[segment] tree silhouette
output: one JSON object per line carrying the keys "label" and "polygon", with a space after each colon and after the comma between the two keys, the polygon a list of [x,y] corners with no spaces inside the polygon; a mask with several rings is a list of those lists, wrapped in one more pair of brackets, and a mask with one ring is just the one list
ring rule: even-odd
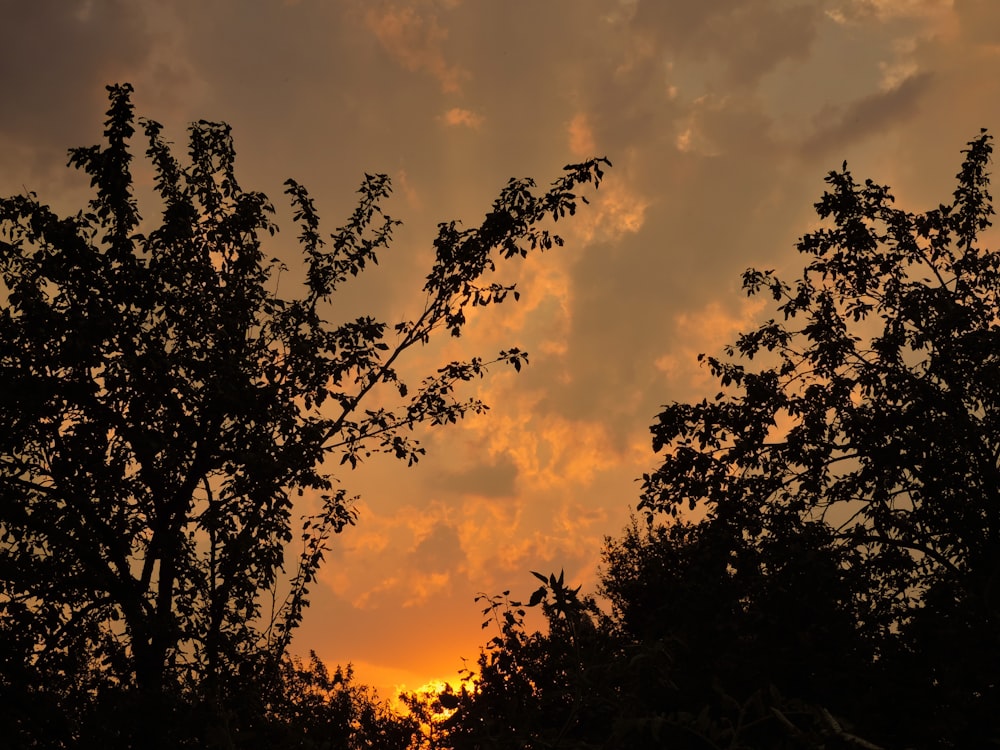
{"label": "tree silhouette", "polygon": [[[987,169],[993,147],[986,131],[969,143],[951,202],[917,215],[895,207],[890,189],[872,182],[857,183],[846,167],[827,176],[830,189],[815,206],[827,225],[802,237],[797,248],[810,259],[800,279],[789,286],[770,271],[747,270],[743,284],[748,294],[769,293],[781,316],[740,337],[726,359],[705,358],[722,391],[713,400],[667,406],[653,426],[654,447],[665,455],[661,467],[645,477],[641,508],[676,515],[682,507],[703,507],[715,523],[767,554],[762,565],[773,570],[782,558],[777,545],[813,527],[830,540],[851,596],[843,603],[874,653],[873,670],[882,674],[905,709],[870,717],[888,742],[977,744],[1000,737],[997,715],[1000,666],[1000,599],[996,596],[1000,551],[1000,254],[980,245],[979,235],[990,226],[993,210]],[[757,369],[731,358],[762,361]]]}
{"label": "tree silhouette", "polygon": [[[415,385],[404,382],[396,368],[401,355],[442,330],[459,337],[468,307],[495,304],[518,294],[514,287],[484,280],[496,262],[563,243],[543,225],[575,212],[578,186],[601,182],[603,158],[575,165],[539,196],[530,180],[510,180],[477,228],[441,223],[418,317],[391,325],[367,316],[335,323],[334,295],[388,248],[396,222],[381,210],[391,186],[385,175],[365,175],[357,209],[327,240],[308,191],[291,179],[286,184],[308,273],[301,298],[278,296],[279,263],[265,255],[264,240],[276,230],[267,196],[240,188],[234,172],[235,150],[228,125],[201,121],[189,127],[188,165],[180,163],[154,120],[134,120],[130,85],[111,86],[104,146],[71,149],[69,163],[89,175],[95,195],[86,211],[59,218],[32,193],[0,200],[0,492],[0,652],[0,687],[9,725],[28,738],[58,704],[63,742],[79,741],[87,710],[131,711],[143,733],[169,747],[185,740],[182,713],[197,705],[215,726],[249,679],[276,679],[331,536],[355,521],[351,500],[332,472],[381,451],[413,464],[424,451],[411,432],[418,423],[445,424],[486,407],[455,395],[456,385],[483,375],[492,363],[509,363],[519,370],[527,355],[514,347],[493,358],[447,363]],[[162,214],[156,227],[142,220],[133,187],[131,140],[141,128]],[[293,499],[305,494],[321,501],[299,530]]]}

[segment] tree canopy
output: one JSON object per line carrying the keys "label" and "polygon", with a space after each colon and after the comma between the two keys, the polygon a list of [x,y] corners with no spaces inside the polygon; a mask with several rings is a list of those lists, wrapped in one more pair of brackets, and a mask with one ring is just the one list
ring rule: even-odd
{"label": "tree canopy", "polygon": [[[705,506],[715,524],[728,526],[761,551],[810,533],[825,539],[816,549],[830,548],[849,590],[841,606],[853,616],[881,671],[890,664],[908,704],[942,720],[940,729],[921,721],[925,731],[945,737],[995,724],[1000,656],[996,583],[1000,574],[1000,369],[1000,254],[980,244],[994,212],[989,187],[990,134],[984,132],[968,144],[951,201],[921,214],[897,208],[889,188],[868,180],[859,185],[845,166],[827,177],[830,189],[815,206],[828,225],[804,236],[797,247],[809,260],[799,281],[788,285],[771,272],[746,271],[743,286],[749,294],[767,293],[775,300],[780,316],[743,335],[728,352],[745,360],[705,358],[723,390],[713,400],[667,406],[653,427],[654,447],[665,452],[662,466],[644,478],[643,508],[676,514],[679,508]],[[775,568],[783,553],[780,546],[761,562],[762,569]]]}
{"label": "tree canopy", "polygon": [[[528,356],[518,348],[444,364],[419,382],[405,382],[397,368],[401,355],[440,332],[461,335],[467,309],[518,297],[514,287],[487,280],[497,261],[563,244],[547,224],[576,212],[579,188],[600,183],[604,158],[571,165],[546,191],[536,194],[533,180],[511,179],[478,226],[440,223],[417,317],[392,324],[367,316],[338,321],[335,294],[388,250],[397,222],[382,210],[391,187],[387,175],[365,175],[357,207],[342,227],[325,237],[308,190],[291,179],[285,183],[307,269],[301,296],[280,296],[279,261],[267,255],[266,240],[277,231],[269,199],[238,184],[230,126],[201,120],[190,127],[186,163],[179,159],[154,120],[135,119],[129,85],[110,86],[104,145],[70,150],[69,164],[88,175],[95,195],[86,210],[59,217],[32,192],[0,200],[0,692],[7,731],[28,745],[44,725],[49,747],[81,741],[102,706],[117,716],[141,716],[145,743],[208,742],[179,717],[204,714],[204,725],[218,730],[247,686],[281,679],[281,667],[331,536],[356,520],[351,500],[335,473],[381,451],[413,464],[423,454],[414,426],[449,423],[486,407],[456,394],[456,387],[501,362],[520,368]],[[160,214],[140,213],[132,170],[137,128],[144,143]],[[304,522],[294,498],[319,499]],[[224,746],[238,739],[235,727],[212,740]],[[136,740],[108,735],[106,745]]]}

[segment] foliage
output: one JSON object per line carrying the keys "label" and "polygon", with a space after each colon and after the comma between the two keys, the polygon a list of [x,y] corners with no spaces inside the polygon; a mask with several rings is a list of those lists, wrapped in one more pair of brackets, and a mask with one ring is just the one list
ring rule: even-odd
{"label": "foliage", "polygon": [[[715,523],[762,551],[812,526],[830,538],[851,597],[843,604],[878,659],[878,669],[893,674],[908,717],[885,716],[882,731],[893,741],[982,742],[988,729],[1000,737],[995,710],[1000,703],[996,674],[1000,659],[999,601],[994,588],[1000,572],[1000,284],[1000,253],[982,247],[978,236],[990,226],[993,213],[987,168],[993,146],[986,132],[968,144],[952,201],[919,215],[896,208],[890,190],[869,180],[859,185],[847,169],[827,175],[830,189],[815,207],[828,225],[804,236],[797,247],[809,260],[801,278],[789,286],[770,271],[747,270],[743,283],[748,294],[766,293],[775,299],[781,316],[740,337],[728,354],[763,361],[756,369],[733,359],[705,359],[722,390],[712,400],[667,406],[653,427],[654,447],[665,454],[661,467],[644,478],[643,508],[676,514],[680,508],[704,506]],[[767,554],[765,565],[780,559],[781,548]]]}
{"label": "foliage", "polygon": [[[711,579],[687,566],[667,571],[652,564],[651,556],[684,557],[662,541],[675,531],[661,527],[647,535],[634,526],[622,542],[608,541],[604,587],[608,590],[629,574],[617,566],[624,563],[652,589],[662,582],[666,590],[645,598],[633,592],[628,605],[656,619],[656,627],[641,632],[615,606],[610,614],[603,612],[593,597],[580,597],[554,575],[546,580],[542,602],[546,632],[526,632],[523,607],[506,592],[499,597],[480,597],[487,602],[485,626],[495,626],[499,632],[481,653],[476,671],[469,671],[460,690],[407,696],[407,705],[426,727],[422,747],[431,750],[511,747],[585,749],[728,748],[732,750],[871,747],[821,704],[783,694],[769,679],[788,667],[767,665],[768,649],[782,634],[777,632],[769,643],[755,643],[749,638],[753,613],[730,624],[722,611],[712,611],[712,602],[725,599],[716,592],[697,592],[698,585]],[[690,603],[718,619],[701,622],[682,610]],[[670,585],[684,589],[694,602],[671,597]],[[644,553],[633,550],[624,557],[620,545],[644,545]],[[817,669],[823,665],[798,664],[799,669]],[[760,622],[756,630],[766,637],[766,623]],[[719,646],[729,649],[723,654],[711,650]],[[687,544],[689,554],[697,545]]]}
{"label": "foliage", "polygon": [[485,603],[483,628],[494,627],[498,631],[480,655],[476,670],[468,670],[458,693],[450,687],[439,693],[406,696],[405,703],[426,727],[424,747],[430,750],[441,748],[584,747],[595,736],[604,736],[613,718],[608,696],[599,684],[597,663],[609,668],[613,661],[611,645],[599,632],[600,611],[592,600],[577,598],[578,589],[565,588],[562,575],[547,577],[535,574],[546,582],[535,604],[540,604],[550,632],[528,634],[524,627],[525,609],[521,602],[509,599],[509,591],[499,596],[480,595],[476,601]]}
{"label": "foliage", "polygon": [[[305,750],[362,750],[369,747],[384,750],[406,750],[412,746],[417,730],[413,720],[396,712],[370,689],[356,684],[351,667],[336,669],[332,675],[315,653],[311,653],[308,662],[295,658],[283,659],[280,691],[269,699],[258,715],[265,717],[264,728],[254,739],[253,746],[262,748],[293,747]],[[241,725],[249,725],[256,717],[248,715]]]}
{"label": "foliage", "polygon": [[[400,356],[441,330],[460,336],[468,307],[495,304],[518,291],[484,279],[496,261],[563,244],[544,224],[576,212],[578,187],[601,182],[603,158],[572,166],[540,196],[531,180],[510,180],[478,228],[441,223],[419,317],[392,326],[368,316],[335,323],[334,295],[388,249],[397,222],[381,210],[391,188],[386,175],[365,175],[358,206],[343,227],[324,240],[312,199],[298,182],[285,183],[305,256],[306,279],[302,297],[278,296],[279,263],[265,255],[264,240],[277,231],[267,196],[238,186],[229,126],[201,121],[190,126],[187,166],[179,161],[154,120],[134,120],[130,85],[111,86],[104,146],[71,149],[69,163],[89,176],[95,195],[86,211],[60,218],[32,193],[0,200],[0,604],[0,691],[6,705],[27,707],[51,700],[66,708],[66,742],[77,738],[87,706],[136,704],[148,713],[144,731],[168,744],[180,744],[181,714],[197,704],[220,716],[250,676],[277,684],[286,651],[331,537],[356,519],[351,500],[331,469],[383,452],[413,464],[424,452],[411,430],[420,423],[445,424],[487,407],[455,395],[456,385],[480,377],[496,362],[522,367],[527,354],[514,347],[494,358],[447,363],[415,385],[404,382],[396,367]],[[162,213],[158,224],[142,220],[134,190],[131,140],[141,128]],[[298,533],[292,501],[302,495],[322,500]],[[14,708],[10,720],[30,737],[34,726]]]}
{"label": "foliage", "polygon": [[871,657],[846,606],[850,590],[841,578],[838,552],[821,526],[811,525],[758,545],[711,520],[639,527],[634,521],[620,538],[606,540],[600,593],[609,601],[617,635],[629,644],[633,657],[630,702],[641,724],[661,713],[664,724],[685,727],[690,737],[708,738],[720,748],[839,747],[836,726],[845,734],[846,719],[870,709]]}

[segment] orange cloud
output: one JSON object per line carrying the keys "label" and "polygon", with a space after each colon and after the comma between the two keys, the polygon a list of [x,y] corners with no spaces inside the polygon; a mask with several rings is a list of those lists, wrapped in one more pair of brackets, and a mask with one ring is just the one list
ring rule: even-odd
{"label": "orange cloud", "polygon": [[[484,452],[493,457],[503,456],[517,468],[518,488],[521,493],[572,487],[589,487],[599,473],[619,467],[622,460],[606,425],[598,421],[573,419],[557,413],[540,411],[538,405],[545,394],[520,388],[509,376],[484,382],[476,395],[489,403],[508,404],[502,413],[495,410],[488,419],[465,421],[464,429],[477,435]],[[571,381],[572,373],[565,374]]]}
{"label": "orange cloud", "polygon": [[586,113],[577,113],[570,122],[568,126],[568,135],[570,152],[576,157],[583,158],[595,155],[596,147],[593,131]]}
{"label": "orange cloud", "polygon": [[427,72],[436,79],[445,93],[455,93],[461,90],[461,83],[469,77],[468,71],[447,63],[442,46],[449,33],[438,24],[436,17],[424,17],[413,7],[390,6],[383,9],[369,9],[365,17],[367,26],[375,35],[385,50],[406,69],[412,72]]}
{"label": "orange cloud", "polygon": [[715,356],[721,355],[723,347],[733,342],[739,333],[751,329],[759,320],[760,313],[769,302],[762,297],[753,297],[741,301],[739,311],[731,312],[717,302],[712,302],[700,310],[692,313],[679,313],[674,319],[677,332],[676,343],[669,354],[664,354],[655,361],[655,366],[675,384],[685,383],[694,392],[701,391],[712,382],[709,372],[696,360],[699,354],[704,353]]}
{"label": "orange cloud", "polygon": [[442,122],[449,126],[462,126],[474,129],[478,129],[486,119],[481,115],[466,109],[456,107],[449,110],[438,118]]}
{"label": "orange cloud", "polygon": [[400,169],[395,173],[393,184],[404,197],[409,208],[420,211],[423,207],[423,202],[420,195],[417,190],[410,181],[409,173],[404,169]]}
{"label": "orange cloud", "polygon": [[586,244],[596,241],[614,241],[626,234],[633,234],[640,231],[645,221],[645,212],[651,203],[631,187],[620,173],[613,170],[608,172],[599,190],[585,211],[574,219],[573,232],[575,238]]}
{"label": "orange cloud", "polygon": [[727,103],[725,97],[719,98],[706,94],[695,99],[691,104],[690,110],[686,117],[678,123],[678,131],[675,141],[675,146],[681,153],[690,153],[707,157],[718,156],[722,153],[719,148],[713,141],[704,126],[705,115],[710,116],[724,109]]}
{"label": "orange cloud", "polygon": [[954,8],[954,0],[846,0],[838,6],[826,11],[826,15],[832,20],[838,23],[863,22],[871,20],[885,21],[900,18],[921,18],[941,23],[950,15]]}

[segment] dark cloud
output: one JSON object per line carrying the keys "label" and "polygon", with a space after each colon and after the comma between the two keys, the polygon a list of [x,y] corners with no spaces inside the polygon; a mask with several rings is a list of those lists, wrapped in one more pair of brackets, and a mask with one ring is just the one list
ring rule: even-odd
{"label": "dark cloud", "polygon": [[[700,106],[692,128],[711,153],[682,152],[673,144],[641,144],[646,160],[627,166],[629,180],[650,203],[642,230],[587,249],[573,266],[572,324],[565,364],[573,379],[563,387],[549,390],[545,407],[586,419],[602,419],[622,446],[646,425],[658,405],[673,398],[654,362],[690,334],[678,327],[676,315],[684,311],[695,315],[713,300],[735,315],[745,297],[739,290],[739,274],[750,265],[773,265],[773,257],[786,254],[791,249],[789,226],[799,219],[799,213],[778,212],[774,205],[781,197],[798,193],[799,179],[789,173],[787,157],[769,135],[770,121],[749,102],[729,101],[725,104]],[[530,376],[552,383],[553,373],[544,371]]]}
{"label": "dark cloud", "polygon": [[61,149],[78,144],[82,132],[96,132],[104,106],[104,85],[122,80],[122,76],[138,72],[150,53],[152,45],[150,32],[146,27],[142,3],[119,0],[34,0],[30,2],[5,3],[0,31],[0,73],[4,94],[4,104],[0,111],[0,134],[11,142]]}
{"label": "dark cloud", "polygon": [[417,570],[428,573],[453,571],[464,557],[462,551],[460,540],[458,534],[454,528],[446,524],[440,523],[419,543],[409,557],[410,564]]}
{"label": "dark cloud", "polygon": [[514,463],[506,457],[501,457],[494,463],[481,463],[463,467],[459,469],[446,469],[436,472],[428,481],[428,486],[432,489],[439,489],[462,494],[471,494],[493,498],[512,497],[515,493],[518,470]]}
{"label": "dark cloud", "polygon": [[817,129],[802,145],[802,150],[805,155],[813,157],[845,152],[849,146],[871,135],[882,133],[891,128],[900,126],[913,117],[929,88],[933,78],[932,73],[917,73],[905,79],[894,88],[864,96],[842,107],[830,108],[816,115]]}
{"label": "dark cloud", "polygon": [[728,82],[739,85],[752,85],[782,62],[804,58],[815,38],[822,13],[818,3],[806,3],[792,6],[773,0],[717,0],[713,2],[664,2],[660,0],[639,0],[634,18],[634,28],[641,34],[649,34],[655,39],[669,59],[718,62],[725,69]]}

